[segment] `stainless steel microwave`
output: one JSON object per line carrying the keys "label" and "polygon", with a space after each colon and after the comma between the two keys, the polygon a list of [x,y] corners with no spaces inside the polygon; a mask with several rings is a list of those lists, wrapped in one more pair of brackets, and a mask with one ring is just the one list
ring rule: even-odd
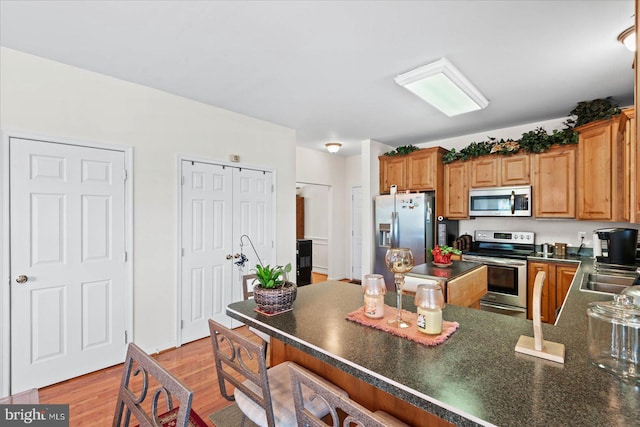
{"label": "stainless steel microwave", "polygon": [[499,187],[479,189],[471,189],[469,192],[469,215],[472,217],[489,216],[500,217],[506,216],[517,217],[530,217],[532,213],[531,208],[531,186],[514,186],[512,187]]}

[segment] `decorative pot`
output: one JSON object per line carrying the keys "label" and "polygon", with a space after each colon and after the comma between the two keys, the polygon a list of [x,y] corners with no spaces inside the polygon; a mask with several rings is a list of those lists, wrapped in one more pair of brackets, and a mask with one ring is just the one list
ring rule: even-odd
{"label": "decorative pot", "polygon": [[277,288],[263,288],[259,285],[255,285],[253,292],[254,300],[257,305],[259,310],[265,313],[272,314],[285,311],[290,310],[297,296],[297,287],[295,283],[291,282],[286,282],[284,286]]}

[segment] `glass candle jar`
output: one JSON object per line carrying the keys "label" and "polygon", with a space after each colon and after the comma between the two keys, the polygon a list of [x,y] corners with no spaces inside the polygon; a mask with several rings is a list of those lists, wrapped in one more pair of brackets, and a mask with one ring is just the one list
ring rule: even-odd
{"label": "glass candle jar", "polygon": [[364,314],[368,317],[378,319],[384,317],[384,296],[386,292],[386,286],[383,275],[378,274],[369,274],[364,277],[363,287],[364,299]]}
{"label": "glass candle jar", "polygon": [[441,333],[443,320],[442,315],[442,309],[445,305],[443,293],[440,285],[434,283],[432,284],[421,284],[417,286],[415,298],[415,304],[417,307],[417,330],[423,333],[433,335],[437,335]]}

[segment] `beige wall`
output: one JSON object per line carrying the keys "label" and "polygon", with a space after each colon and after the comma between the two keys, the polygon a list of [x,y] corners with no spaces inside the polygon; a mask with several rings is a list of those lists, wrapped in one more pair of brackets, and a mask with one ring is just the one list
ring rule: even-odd
{"label": "beige wall", "polygon": [[133,147],[134,209],[134,339],[148,351],[162,350],[176,343],[176,284],[177,161],[179,154],[226,162],[231,154],[240,154],[242,163],[273,170],[276,178],[276,255],[278,263],[295,262],[295,186],[296,138],[294,130],[138,85],[1,47],[0,55],[0,129],[22,131],[47,136]]}

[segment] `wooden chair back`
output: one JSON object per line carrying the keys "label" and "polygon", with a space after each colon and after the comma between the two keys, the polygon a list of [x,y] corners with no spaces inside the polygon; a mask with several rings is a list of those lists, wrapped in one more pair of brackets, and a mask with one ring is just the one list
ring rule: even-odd
{"label": "wooden chair back", "polygon": [[[214,359],[219,386],[222,396],[231,401],[235,400],[233,394],[228,392],[227,383],[231,384],[234,388],[239,390],[265,410],[269,425],[275,425],[265,357],[265,343],[257,344],[228,328],[210,319],[209,325],[213,349]],[[253,387],[247,386],[247,380],[251,383]],[[261,391],[260,395],[253,389]]]}
{"label": "wooden chair back", "polygon": [[257,276],[254,274],[249,274],[247,275],[243,275],[243,290],[244,300],[246,300],[253,296],[253,289]]}
{"label": "wooden chair back", "polygon": [[[144,427],[151,426],[162,426],[175,418],[175,426],[187,427],[190,415],[193,393],[189,388],[165,369],[154,359],[149,356],[134,343],[129,343],[127,352],[112,426],[129,426],[130,422]],[[133,413],[134,420],[130,419]],[[146,399],[147,395],[151,399]]]}
{"label": "wooden chair back", "polygon": [[[316,399],[321,399],[328,408],[331,421],[329,425],[338,426],[384,427],[397,426],[409,426],[385,413],[374,413],[351,399],[337,386],[298,365],[290,363],[289,368],[296,415],[299,426],[320,427],[326,427],[327,423],[315,415],[305,407],[303,400],[303,392],[311,391],[311,398],[307,402]],[[338,409],[344,412],[346,416],[341,424]]]}

